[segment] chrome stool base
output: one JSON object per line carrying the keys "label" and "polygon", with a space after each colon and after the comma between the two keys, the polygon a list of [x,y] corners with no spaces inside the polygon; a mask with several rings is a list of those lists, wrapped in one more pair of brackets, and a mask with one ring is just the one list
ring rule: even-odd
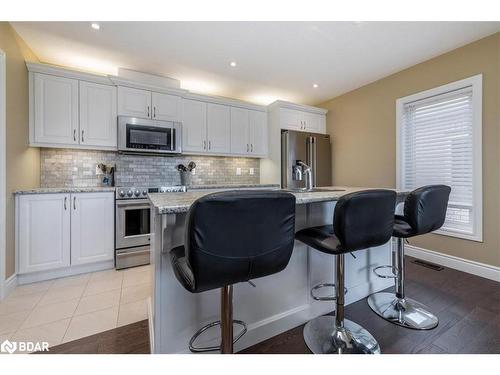
{"label": "chrome stool base", "polygon": [[344,327],[336,328],[335,317],[331,316],[321,316],[310,321],[305,325],[303,333],[305,341],[309,349],[315,354],[380,354],[380,348],[378,343],[369,332],[359,325],[349,320],[344,319]]}
{"label": "chrome stool base", "polygon": [[429,330],[435,328],[438,324],[438,318],[429,311],[428,307],[412,299],[408,298],[400,299],[394,293],[380,292],[370,295],[368,298],[368,303],[371,309],[381,317],[386,320],[397,325],[417,330]]}
{"label": "chrome stool base", "polygon": [[[221,321],[216,321],[208,324],[199,329],[191,338],[189,344],[189,350],[194,353],[201,353],[213,351],[217,351],[221,350],[221,346],[211,346],[201,347],[195,346],[195,342],[204,332],[213,327],[221,325]],[[233,326],[238,325],[242,327],[241,332],[237,336],[233,338],[233,344],[237,342],[247,331],[247,327],[246,323],[240,320],[233,320]]]}

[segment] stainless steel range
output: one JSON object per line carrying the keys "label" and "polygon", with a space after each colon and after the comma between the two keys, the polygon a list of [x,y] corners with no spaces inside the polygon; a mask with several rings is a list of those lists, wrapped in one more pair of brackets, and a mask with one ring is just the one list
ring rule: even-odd
{"label": "stainless steel range", "polygon": [[143,265],[150,263],[150,206],[147,198],[147,194],[157,192],[165,193],[178,192],[186,192],[186,186],[178,186],[168,187],[164,186],[151,188],[123,187],[116,187],[116,207],[115,212],[116,216],[115,243],[115,265],[116,269],[120,269]]}

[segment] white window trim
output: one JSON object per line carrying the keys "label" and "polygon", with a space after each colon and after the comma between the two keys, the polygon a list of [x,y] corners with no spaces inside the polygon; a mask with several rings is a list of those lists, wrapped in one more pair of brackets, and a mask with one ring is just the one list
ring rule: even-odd
{"label": "white window trim", "polygon": [[6,248],[6,55],[0,48],[0,301],[4,298],[5,288]]}
{"label": "white window trim", "polygon": [[404,161],[403,122],[404,106],[408,103],[470,86],[472,86],[473,126],[473,191],[474,213],[474,227],[473,234],[463,233],[455,231],[441,229],[434,232],[438,234],[481,242],[483,241],[483,210],[482,187],[482,73],[468,78],[398,99],[396,101],[396,182],[398,190],[404,187],[403,180]]}

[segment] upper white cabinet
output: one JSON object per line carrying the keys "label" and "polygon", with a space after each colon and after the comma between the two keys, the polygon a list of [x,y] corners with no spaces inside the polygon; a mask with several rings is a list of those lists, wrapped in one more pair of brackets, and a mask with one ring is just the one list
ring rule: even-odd
{"label": "upper white cabinet", "polygon": [[117,146],[117,110],[116,99],[117,97],[116,88],[112,86],[80,81],[80,128],[79,137],[81,145],[101,146],[113,148]]}
{"label": "upper white cabinet", "polygon": [[230,123],[231,119],[230,114],[230,107],[224,105],[209,103],[207,109],[207,124],[208,144],[207,151],[211,153],[230,153],[230,130],[231,132]]}
{"label": "upper white cabinet", "polygon": [[154,119],[166,121],[181,121],[182,117],[182,101],[181,97],[173,95],[166,94],[154,92],[152,94],[152,118]]}
{"label": "upper white cabinet", "polygon": [[32,78],[32,83],[34,91],[31,125],[30,128],[30,143],[40,144],[64,144],[73,145],[79,143],[78,132],[79,128],[78,109],[79,105],[78,100],[78,92],[79,80],[72,79],[37,73]]}
{"label": "upper white cabinet", "polygon": [[114,255],[114,192],[99,192],[97,193],[47,194],[20,195],[16,196],[17,214],[16,222],[17,228],[17,251],[19,262],[19,274],[26,274],[42,271],[51,271],[91,263],[106,261],[112,263]]}
{"label": "upper white cabinet", "polygon": [[71,195],[71,264],[75,265],[115,259],[114,258],[114,197],[113,193],[76,193]]}
{"label": "upper white cabinet", "polygon": [[281,128],[291,130],[311,132],[320,133],[326,133],[326,118],[324,114],[318,113],[313,113],[294,109],[284,108],[280,108],[280,118]]}
{"label": "upper white cabinet", "polygon": [[267,133],[267,116],[266,112],[251,110],[241,108],[231,107],[231,153],[235,154],[253,156],[266,156],[268,148],[267,143],[268,138]]}
{"label": "upper white cabinet", "polygon": [[166,121],[181,121],[182,117],[182,100],[180,96],[172,95],[133,88],[118,86],[118,115],[125,116],[154,119]]}
{"label": "upper white cabinet", "polygon": [[117,95],[117,90],[115,86],[36,72],[30,72],[30,117],[29,142],[31,146],[44,147],[77,148],[116,150],[117,146],[117,111],[116,107]]}
{"label": "upper white cabinet", "polygon": [[70,194],[47,194],[45,195],[32,195],[20,196],[17,207],[18,217],[17,243],[19,260],[19,273],[27,273],[47,270],[69,266],[70,262]]}
{"label": "upper white cabinet", "polygon": [[183,112],[182,116],[183,118],[182,130],[183,142],[182,146],[183,152],[205,152],[207,148],[207,103],[195,100],[185,99],[182,100]]}
{"label": "upper white cabinet", "polygon": [[118,114],[122,116],[126,116],[144,118],[151,118],[151,100],[152,100],[150,91],[126,87],[120,86],[118,88]]}

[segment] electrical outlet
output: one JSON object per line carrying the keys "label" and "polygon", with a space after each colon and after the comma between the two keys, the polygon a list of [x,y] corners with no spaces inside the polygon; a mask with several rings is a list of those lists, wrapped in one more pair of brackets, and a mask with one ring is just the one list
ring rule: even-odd
{"label": "electrical outlet", "polygon": [[193,174],[191,175],[195,175],[196,173],[196,168],[192,169],[191,173]]}
{"label": "electrical outlet", "polygon": [[249,173],[250,175],[254,175],[254,168],[249,168]]}
{"label": "electrical outlet", "polygon": [[239,168],[236,168],[236,175],[241,175],[241,172],[242,174],[241,168],[237,167]]}

